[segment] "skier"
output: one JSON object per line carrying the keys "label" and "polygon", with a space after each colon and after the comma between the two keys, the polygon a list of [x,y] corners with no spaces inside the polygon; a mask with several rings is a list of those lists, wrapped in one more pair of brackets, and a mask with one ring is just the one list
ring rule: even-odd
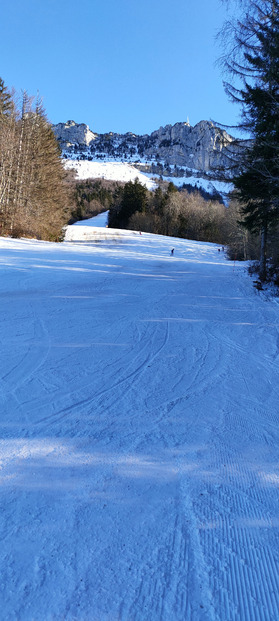
{"label": "skier", "polygon": [[172,248],[171,253],[172,256],[174,253],[174,248]]}

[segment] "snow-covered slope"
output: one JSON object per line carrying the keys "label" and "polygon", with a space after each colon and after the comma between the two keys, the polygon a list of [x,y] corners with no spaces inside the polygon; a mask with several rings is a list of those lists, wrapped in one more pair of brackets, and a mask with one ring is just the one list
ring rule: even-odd
{"label": "snow-covered slope", "polygon": [[108,217],[109,211],[105,211],[94,217],[79,221],[75,222],[73,225],[66,227],[65,233],[67,241],[71,241],[71,236],[77,229],[73,227],[84,227],[88,232],[92,228],[106,228],[108,221]]}
{"label": "snow-covered slope", "polygon": [[[176,187],[180,188],[184,185],[189,185],[194,187],[198,190],[205,190],[209,194],[213,195],[217,192],[223,197],[226,202],[228,195],[233,189],[233,184],[215,179],[214,180],[209,177],[201,176],[198,173],[198,171],[190,171],[185,169],[185,177],[178,177],[170,175],[163,177],[164,181],[168,182],[172,182]],[[153,178],[159,177],[158,176],[148,173],[146,173],[148,177]]]}
{"label": "snow-covered slope", "polygon": [[81,160],[71,160],[67,159],[63,161],[66,169],[72,168],[76,171],[78,179],[97,178],[101,178],[110,180],[126,182],[133,181],[137,178],[144,185],[151,190],[156,188],[156,183],[153,181],[146,175],[142,173],[130,164],[118,162],[104,162]]}
{"label": "snow-covered slope", "polygon": [[[70,159],[65,159],[63,161],[66,169],[75,169],[78,179],[99,178],[123,182],[134,181],[137,177],[140,182],[150,190],[154,190],[157,186],[156,178],[159,179],[159,175],[142,172],[132,164],[123,162],[108,161],[106,162]],[[185,177],[170,176],[162,177],[165,181],[174,183],[177,187],[181,187],[184,183],[190,185],[198,189],[202,189],[211,194],[217,191],[226,199],[227,194],[233,189],[231,184],[199,176],[197,171],[185,170]]]}
{"label": "snow-covered slope", "polygon": [[278,437],[278,305],[256,293],[243,265],[230,263],[216,245],[119,231],[119,242],[105,241],[101,227],[97,243],[68,242],[61,244],[0,238],[1,360],[1,504],[0,523],[1,619],[13,621],[276,621],[279,616],[278,529]]}

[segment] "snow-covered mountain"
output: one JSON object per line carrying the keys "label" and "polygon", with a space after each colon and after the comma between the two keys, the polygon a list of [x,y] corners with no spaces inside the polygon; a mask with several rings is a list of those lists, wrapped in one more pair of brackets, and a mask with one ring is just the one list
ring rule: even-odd
{"label": "snow-covered mountain", "polygon": [[[132,180],[141,173],[146,176],[140,180],[149,187],[145,177],[160,178],[173,181],[176,185],[180,186],[186,183],[202,188],[211,193],[217,191],[222,193],[227,192],[229,188],[221,182],[216,169],[221,166],[228,167],[234,149],[233,138],[226,132],[207,121],[202,121],[192,128],[188,122],[179,123],[162,127],[148,135],[139,136],[132,133],[127,133],[123,135],[111,132],[104,134],[98,134],[91,131],[88,125],[70,121],[53,125],[53,130],[60,144],[63,158],[80,163],[74,165],[80,179],[88,176],[101,177],[116,180]],[[71,168],[71,163],[66,166]],[[83,166],[80,162],[86,162]],[[109,167],[109,163],[114,165]]]}
{"label": "snow-covered mountain", "polygon": [[229,164],[227,159],[232,148],[233,138],[226,132],[208,121],[202,121],[193,127],[187,122],[182,122],[162,127],[148,135],[139,136],[132,133],[127,133],[123,135],[111,132],[104,134],[98,134],[91,131],[86,124],[77,124],[73,121],[53,125],[53,130],[65,155],[72,158],[76,156],[87,159],[110,159],[114,161],[144,162],[153,163],[160,175],[170,165],[176,167],[176,173],[179,174],[178,167],[187,168],[195,169],[201,173],[212,172],[216,167]]}

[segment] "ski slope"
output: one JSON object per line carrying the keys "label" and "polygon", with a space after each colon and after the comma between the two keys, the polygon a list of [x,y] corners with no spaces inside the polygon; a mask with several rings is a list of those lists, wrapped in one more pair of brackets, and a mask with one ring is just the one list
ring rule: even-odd
{"label": "ski slope", "polygon": [[[116,239],[102,237],[102,227],[97,241],[79,239],[58,244],[37,241],[0,238],[1,287],[1,441],[1,501],[0,524],[1,619],[11,621],[275,621],[279,620],[278,521],[278,405],[279,335],[278,304],[256,292],[243,264],[231,264],[215,245],[127,231]],[[78,237],[83,227],[70,227]]]}
{"label": "ski slope", "polygon": [[123,162],[108,161],[106,162],[82,160],[76,160],[64,159],[63,162],[65,169],[74,169],[76,173],[77,178],[81,180],[91,178],[97,179],[98,178],[116,181],[120,181],[126,183],[132,181],[133,183],[136,179],[149,190],[153,190],[156,189],[157,185],[152,179],[137,169],[131,164]]}

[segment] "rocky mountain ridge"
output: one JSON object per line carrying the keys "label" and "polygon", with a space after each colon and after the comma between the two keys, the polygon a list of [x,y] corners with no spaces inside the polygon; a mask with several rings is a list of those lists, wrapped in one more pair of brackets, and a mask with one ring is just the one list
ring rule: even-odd
{"label": "rocky mountain ridge", "polygon": [[103,160],[108,159],[116,161],[125,161],[140,165],[144,163],[157,168],[164,167],[181,168],[184,175],[185,169],[196,170],[205,175],[221,166],[228,168],[230,159],[232,155],[234,138],[225,131],[217,127],[211,121],[201,121],[193,127],[187,122],[179,122],[174,125],[167,125],[151,133],[142,136],[131,133],[121,134],[110,132],[106,134],[99,134],[91,131],[87,124],[78,124],[73,121],[69,121],[52,126],[53,130],[62,150],[63,157],[73,159]]}

